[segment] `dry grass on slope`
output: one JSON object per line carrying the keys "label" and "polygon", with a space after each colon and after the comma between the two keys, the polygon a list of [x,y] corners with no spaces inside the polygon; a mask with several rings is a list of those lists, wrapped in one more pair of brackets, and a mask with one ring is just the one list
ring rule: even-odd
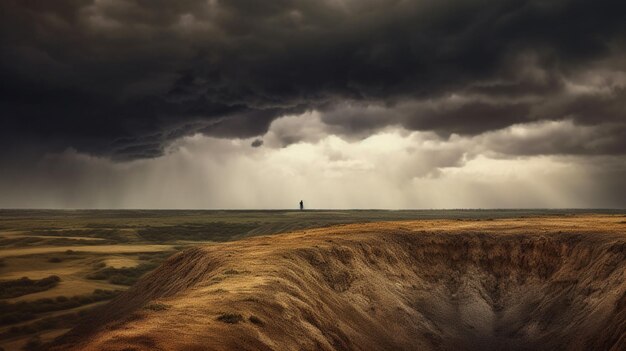
{"label": "dry grass on slope", "polygon": [[626,350],[626,225],[623,218],[610,215],[485,221],[421,221],[341,226],[194,248],[176,255],[59,341],[54,349],[99,350],[401,350]]}

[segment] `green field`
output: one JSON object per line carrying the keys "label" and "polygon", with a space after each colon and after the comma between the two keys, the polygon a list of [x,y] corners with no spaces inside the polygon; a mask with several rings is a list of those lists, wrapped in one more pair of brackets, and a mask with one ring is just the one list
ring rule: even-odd
{"label": "green field", "polygon": [[592,213],[625,214],[623,210],[425,210],[397,211],[368,210],[350,211],[221,211],[87,210],[64,211],[50,210],[0,210],[0,346],[6,350],[28,348],[56,337],[76,324],[83,314],[129,287],[143,275],[156,267],[170,255],[189,246],[241,239],[250,236],[280,233],[343,224],[382,221],[429,219],[487,220],[501,218]]}

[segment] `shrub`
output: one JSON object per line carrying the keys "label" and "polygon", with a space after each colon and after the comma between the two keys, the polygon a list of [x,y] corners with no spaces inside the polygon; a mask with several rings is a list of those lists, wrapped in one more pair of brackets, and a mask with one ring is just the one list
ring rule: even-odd
{"label": "shrub", "polygon": [[261,319],[253,315],[252,314],[249,318],[249,321],[254,324],[256,325],[260,325],[260,326],[264,324]]}
{"label": "shrub", "polygon": [[230,313],[226,313],[219,316],[218,316],[217,320],[226,323],[231,324],[235,324],[240,322],[244,320],[241,314]]}
{"label": "shrub", "polygon": [[105,280],[107,279],[107,275],[106,275],[102,272],[96,272],[88,275],[87,276],[88,279],[97,280]]}
{"label": "shrub", "polygon": [[37,292],[48,290],[58,285],[61,279],[57,275],[53,275],[39,280],[32,280],[27,277],[23,277],[15,280],[0,281],[0,298],[10,298],[17,297]]}
{"label": "shrub", "polygon": [[8,325],[36,318],[37,314],[54,311],[64,310],[113,298],[120,291],[104,290],[96,289],[92,294],[72,296],[71,298],[60,296],[54,299],[46,298],[30,301],[22,301],[15,303],[0,302],[0,325]]}
{"label": "shrub", "polygon": [[132,285],[136,282],[137,278],[135,277],[129,277],[119,274],[117,274],[110,277],[109,280],[110,283],[118,285],[126,285],[128,286]]}
{"label": "shrub", "polygon": [[3,340],[13,338],[20,336],[30,335],[47,330],[55,329],[68,328],[75,326],[79,321],[83,317],[93,309],[84,309],[77,312],[71,312],[50,317],[47,317],[28,324],[17,326],[13,326],[1,333],[0,334],[0,340]]}
{"label": "shrub", "polygon": [[143,263],[137,266],[129,268],[127,267],[119,268],[107,267],[88,275],[87,278],[97,280],[108,280],[111,284],[126,285],[130,286],[135,283],[141,276],[155,268],[157,265],[153,263]]}

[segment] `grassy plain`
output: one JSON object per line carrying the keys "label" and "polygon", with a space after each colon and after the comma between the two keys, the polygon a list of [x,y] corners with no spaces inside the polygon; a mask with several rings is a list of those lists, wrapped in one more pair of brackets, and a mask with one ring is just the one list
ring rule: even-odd
{"label": "grassy plain", "polygon": [[102,303],[120,291],[125,290],[144,274],[152,270],[173,253],[193,245],[237,240],[251,236],[300,231],[335,225],[372,222],[428,219],[489,220],[501,218],[570,215],[585,213],[624,214],[624,211],[604,210],[470,210],[433,211],[429,210],[403,211],[363,210],[344,211],[338,210],[316,211],[190,211],[180,210],[164,211],[142,210],[0,210],[0,281],[5,282],[25,278],[37,280],[52,276],[60,277],[59,282],[31,292],[0,299],[0,319],[5,321],[0,326],[0,347],[6,350],[19,350],[29,345],[34,346],[59,335],[76,324],[84,312]]}

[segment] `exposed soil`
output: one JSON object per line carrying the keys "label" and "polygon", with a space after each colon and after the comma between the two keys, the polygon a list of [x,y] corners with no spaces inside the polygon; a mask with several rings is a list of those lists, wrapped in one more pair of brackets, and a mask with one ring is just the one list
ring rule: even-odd
{"label": "exposed soil", "polygon": [[177,254],[57,342],[53,349],[99,350],[495,350],[626,350],[626,218],[622,216],[577,216],[479,221],[456,221],[442,220],[346,225],[199,247]]}

